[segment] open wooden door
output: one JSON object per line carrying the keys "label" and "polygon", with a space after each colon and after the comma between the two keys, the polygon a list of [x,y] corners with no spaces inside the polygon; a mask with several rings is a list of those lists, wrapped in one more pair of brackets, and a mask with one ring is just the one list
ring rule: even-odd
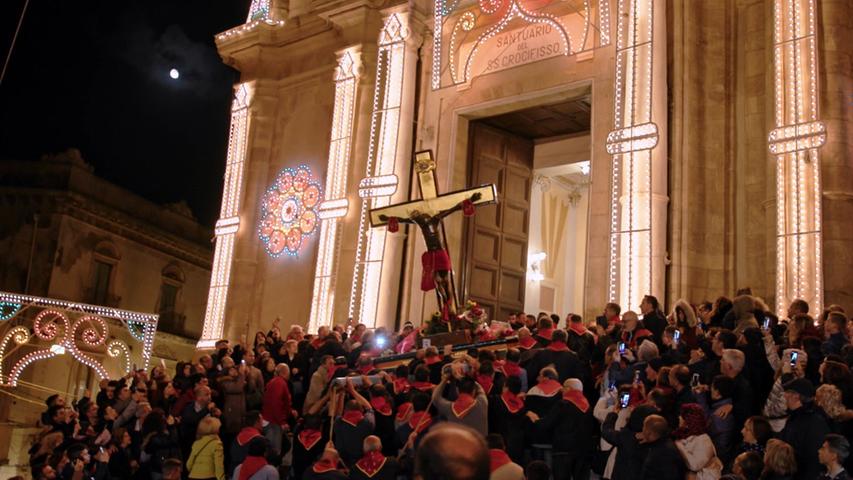
{"label": "open wooden door", "polygon": [[464,284],[465,298],[476,301],[487,311],[490,319],[505,320],[513,312],[523,311],[525,292],[531,186],[532,182],[533,144],[531,140],[488,126],[473,122],[470,127],[469,150],[469,170],[471,174],[469,186],[492,183],[497,186],[498,202],[496,206],[479,209],[466,226],[466,250]]}

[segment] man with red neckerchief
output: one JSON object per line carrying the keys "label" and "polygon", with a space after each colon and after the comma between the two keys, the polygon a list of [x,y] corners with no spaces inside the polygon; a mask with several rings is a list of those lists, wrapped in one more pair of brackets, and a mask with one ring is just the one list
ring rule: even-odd
{"label": "man with red neckerchief", "polygon": [[[421,436],[425,432],[433,425],[434,421],[431,414],[428,410],[430,403],[430,396],[422,392],[414,392],[410,403],[405,403],[398,408],[398,412],[396,420],[397,427],[395,435],[396,439],[396,447],[403,448],[409,440],[410,436],[413,432],[417,431],[417,436]],[[412,444],[417,445],[416,440]]]}
{"label": "man with red neckerchief", "polygon": [[342,415],[335,420],[333,430],[333,438],[336,448],[345,464],[350,466],[359,459],[362,453],[361,446],[365,438],[373,433],[375,428],[375,418],[372,406],[354,387],[349,377],[346,383],[346,390],[352,398],[345,403]]}
{"label": "man with red neckerchief", "polygon": [[537,347],[542,348],[548,346],[551,341],[551,337],[554,331],[554,325],[552,319],[546,316],[542,316],[538,321],[537,325],[537,329],[534,337],[537,342]]}
{"label": "man with red neckerchief", "polygon": [[489,448],[490,464],[490,480],[524,480],[524,469],[512,460],[505,450],[505,444],[502,436],[497,434],[489,434],[486,440]]}
{"label": "man with red neckerchief", "polygon": [[518,463],[523,462],[525,442],[524,432],[527,424],[525,398],[521,391],[521,385],[519,377],[508,377],[500,395],[490,399],[490,434],[494,433],[502,435],[505,440],[505,450],[513,460]]}
{"label": "man with red neckerchief", "polygon": [[554,330],[551,336],[551,342],[544,348],[539,351],[526,365],[528,376],[532,376],[546,366],[553,365],[558,373],[558,380],[561,382],[569,378],[577,378],[586,379],[585,370],[577,354],[570,350],[567,344],[568,334],[563,330]]}
{"label": "man with red neckerchief", "polygon": [[[455,362],[450,369],[451,373],[445,373],[440,384],[433,390],[432,401],[438,412],[446,418],[449,422],[462,424],[475,430],[484,436],[488,434],[488,400],[482,387],[475,381],[462,373],[463,367]],[[443,398],[444,389],[452,375],[457,381],[458,397],[452,401]]]}
{"label": "man with red neckerchief", "polygon": [[369,479],[376,480],[395,480],[398,473],[399,467],[396,458],[391,457],[387,457],[382,454],[383,445],[379,437],[371,435],[365,438],[363,445],[364,456],[358,460],[350,471],[350,479],[354,479],[365,480]]}
{"label": "man with red neckerchief", "polygon": [[302,478],[304,480],[348,480],[347,469],[341,465],[341,460],[339,454],[334,448],[331,442],[329,442],[320,459],[309,468],[305,472]]}
{"label": "man with red neckerchief", "polygon": [[[540,372],[537,378],[538,382],[536,385],[529,389],[525,397],[525,404],[528,411],[532,412],[541,417],[544,416],[559,402],[562,386],[558,380],[558,375],[556,371],[553,367],[545,367]],[[547,439],[539,438],[536,431],[530,432],[531,438],[528,438],[529,443],[550,443]]]}

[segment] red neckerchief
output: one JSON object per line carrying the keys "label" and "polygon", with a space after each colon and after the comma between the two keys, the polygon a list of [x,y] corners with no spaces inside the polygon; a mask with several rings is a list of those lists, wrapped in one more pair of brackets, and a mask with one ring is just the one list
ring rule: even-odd
{"label": "red neckerchief", "polygon": [[578,323],[570,322],[569,330],[575,333],[580,336],[586,335],[587,331],[588,330],[584,327],[582,323]]}
{"label": "red neckerchief", "polygon": [[452,413],[458,418],[461,419],[465,417],[474,407],[476,402],[475,398],[471,395],[466,393],[460,393],[456,401],[453,402],[451,406]]}
{"label": "red neckerchief", "polygon": [[493,363],[493,365],[496,371],[497,370],[502,371],[503,367],[506,363],[506,360],[495,360]]}
{"label": "red neckerchief", "polygon": [[370,403],[373,409],[377,412],[384,416],[389,416],[393,414],[391,405],[384,396],[378,395],[370,398]]}
{"label": "red neckerchief", "polygon": [[351,339],[351,343],[356,343],[360,342],[361,336],[361,335],[356,334],[352,334],[348,337]]}
{"label": "red neckerchief", "polygon": [[489,449],[490,463],[490,473],[494,473],[497,469],[507,464],[512,462],[508,455],[505,451],[497,449]]}
{"label": "red neckerchief", "polygon": [[487,395],[490,394],[492,388],[494,383],[494,379],[492,375],[487,375],[481,374],[476,377],[477,384],[479,383]]}
{"label": "red neckerchief", "polygon": [[548,346],[547,348],[552,351],[558,352],[565,351],[570,351],[570,350],[567,345],[563,342],[559,341],[552,341]]}
{"label": "red neckerchief", "polygon": [[312,340],[310,345],[316,350],[318,350],[325,342],[325,338],[322,338],[318,337],[313,340]]}
{"label": "red neckerchief", "polygon": [[431,425],[432,421],[431,415],[426,411],[422,411],[413,413],[408,423],[414,432],[420,433]]}
{"label": "red neckerchief", "polygon": [[518,344],[519,348],[523,350],[528,350],[534,347],[537,342],[532,336],[527,336],[519,339]]}
{"label": "red neckerchief", "polygon": [[614,315],[612,316],[607,318],[608,324],[612,325],[614,324],[618,324],[620,323],[620,319],[619,315]]}
{"label": "red neckerchief", "polygon": [[551,396],[561,389],[561,385],[558,381],[550,379],[545,379],[537,384],[537,386],[546,396]]}
{"label": "red neckerchief", "polygon": [[359,410],[348,410],[343,413],[341,420],[355,427],[363,420],[364,414]]}
{"label": "red neckerchief", "polygon": [[322,432],[320,430],[310,429],[304,429],[296,436],[301,445],[307,450],[311,450],[320,440],[322,436]]}
{"label": "red neckerchief", "polygon": [[240,474],[237,480],[247,480],[262,468],[268,464],[264,456],[247,456],[241,464],[240,467]]}
{"label": "red neckerchief", "polygon": [[429,382],[416,381],[411,384],[412,388],[423,392],[427,392],[431,390],[435,387],[435,385]]}
{"label": "red neckerchief", "polygon": [[245,446],[254,438],[262,436],[261,432],[254,427],[244,427],[238,434],[236,440],[240,446]]}
{"label": "red neckerchief", "polygon": [[544,329],[538,330],[536,335],[547,340],[551,340],[554,329],[552,328],[548,328]]}
{"label": "red neckerchief", "polygon": [[442,357],[438,356],[428,356],[430,357],[426,357],[424,363],[429,366],[440,362]]}
{"label": "red neckerchief", "polygon": [[401,404],[398,408],[396,419],[398,421],[403,421],[413,407],[413,405],[410,401],[405,403]]}
{"label": "red neckerchief", "polygon": [[407,378],[395,378],[392,383],[393,391],[395,395],[399,395],[407,393],[411,388],[411,386]]}
{"label": "red neckerchief", "polygon": [[361,459],[356,462],[355,466],[370,478],[371,478],[382,469],[387,459],[380,451],[371,451],[364,455]]}
{"label": "red neckerchief", "polygon": [[360,366],[358,369],[359,373],[363,375],[367,375],[374,370],[374,369],[373,365],[366,365],[364,366]]}
{"label": "red neckerchief", "polygon": [[512,414],[519,412],[520,410],[524,408],[524,400],[517,395],[507,390],[501,394],[501,398],[508,411]]}
{"label": "red neckerchief", "polygon": [[563,392],[562,399],[572,403],[580,410],[584,413],[588,411],[590,406],[588,401],[585,397],[581,391],[575,390],[570,390]]}
{"label": "red neckerchief", "polygon": [[329,460],[325,459],[321,459],[313,465],[312,470],[316,473],[323,473],[331,471],[337,470],[337,464]]}
{"label": "red neckerchief", "polygon": [[514,376],[521,376],[522,369],[517,363],[508,361],[503,365],[502,371],[507,377]]}

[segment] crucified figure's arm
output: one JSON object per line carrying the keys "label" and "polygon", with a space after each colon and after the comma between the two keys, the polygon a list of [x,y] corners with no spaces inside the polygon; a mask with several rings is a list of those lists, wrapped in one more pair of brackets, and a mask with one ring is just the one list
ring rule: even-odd
{"label": "crucified figure's arm", "polygon": [[[464,202],[461,202],[446,210],[440,212],[432,218],[436,221],[440,221],[445,217],[453,213],[462,209]],[[476,192],[469,197],[469,201],[474,202],[478,201],[482,196],[480,192]]]}
{"label": "crucified figure's arm", "polygon": [[379,220],[385,222],[389,221],[391,218],[395,218],[399,223],[404,223],[413,224],[417,223],[414,219],[405,217],[389,217],[383,214],[379,214]]}

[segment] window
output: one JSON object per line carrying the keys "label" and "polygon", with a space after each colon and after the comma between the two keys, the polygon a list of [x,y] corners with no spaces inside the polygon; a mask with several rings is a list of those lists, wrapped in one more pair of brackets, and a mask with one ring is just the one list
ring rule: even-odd
{"label": "window", "polygon": [[159,314],[162,316],[175,311],[175,307],[179,288],[178,286],[168,283],[161,284]]}
{"label": "window", "polygon": [[113,268],[112,264],[99,260],[94,260],[94,267],[92,287],[92,295],[91,302],[96,305],[106,305],[109,297],[109,290],[111,277]]}

